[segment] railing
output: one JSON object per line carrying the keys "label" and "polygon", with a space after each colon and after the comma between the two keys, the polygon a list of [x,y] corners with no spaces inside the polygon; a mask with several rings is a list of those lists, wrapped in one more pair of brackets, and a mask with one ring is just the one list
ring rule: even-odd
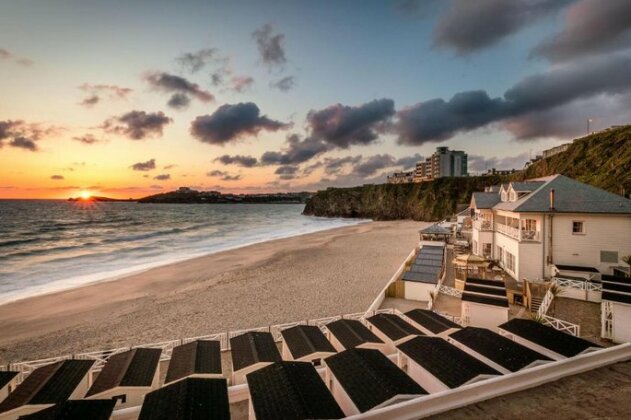
{"label": "railing", "polygon": [[482,219],[480,220],[475,220],[473,223],[473,227],[475,230],[482,231],[492,231],[493,227],[492,223],[491,222],[487,220]]}
{"label": "railing", "polygon": [[548,289],[539,307],[537,312],[537,316],[541,317],[545,316],[554,298],[554,294],[552,293],[551,289]]}
{"label": "railing", "polygon": [[602,286],[600,283],[596,283],[588,281],[569,279],[558,277],[554,277],[553,280],[556,281],[557,285],[561,287],[565,287],[583,290],[586,291],[590,291],[597,292],[602,291]]}
{"label": "railing", "polygon": [[521,241],[540,241],[540,232],[535,230],[529,230],[521,229],[502,224],[496,223],[495,226],[495,230],[508,236]]}
{"label": "railing", "polygon": [[610,301],[603,301],[603,307],[601,313],[601,324],[602,338],[609,339],[614,339],[613,324],[613,303]]}
{"label": "railing", "polygon": [[543,315],[540,319],[542,320],[543,324],[550,326],[560,331],[566,332],[574,336],[580,336],[580,325],[575,324],[555,318],[547,315]]}

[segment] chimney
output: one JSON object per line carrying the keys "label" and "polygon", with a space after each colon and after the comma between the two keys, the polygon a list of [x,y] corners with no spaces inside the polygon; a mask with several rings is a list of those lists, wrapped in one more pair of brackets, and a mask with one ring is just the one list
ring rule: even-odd
{"label": "chimney", "polygon": [[549,201],[550,199],[549,208],[552,211],[556,210],[555,209],[555,189],[552,189],[550,190]]}

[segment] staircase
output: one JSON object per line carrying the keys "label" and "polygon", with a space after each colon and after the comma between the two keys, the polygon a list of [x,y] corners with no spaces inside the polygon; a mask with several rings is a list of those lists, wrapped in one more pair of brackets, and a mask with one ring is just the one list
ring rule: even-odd
{"label": "staircase", "polygon": [[538,297],[532,296],[531,299],[531,306],[530,310],[535,313],[538,311],[543,299],[541,298],[543,297]]}

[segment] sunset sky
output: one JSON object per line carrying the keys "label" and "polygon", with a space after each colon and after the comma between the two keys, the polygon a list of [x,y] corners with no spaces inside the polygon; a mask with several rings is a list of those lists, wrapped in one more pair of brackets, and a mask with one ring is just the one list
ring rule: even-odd
{"label": "sunset sky", "polygon": [[631,2],[626,0],[516,0],[286,1],[191,1],[1,0],[0,13],[0,198],[68,198],[84,190],[110,197],[139,197],[185,186],[239,193],[307,190],[385,181],[385,174],[410,167],[442,145],[469,152],[471,173],[492,168],[521,168],[532,154],[586,133],[588,117],[594,130],[629,122],[631,99]]}

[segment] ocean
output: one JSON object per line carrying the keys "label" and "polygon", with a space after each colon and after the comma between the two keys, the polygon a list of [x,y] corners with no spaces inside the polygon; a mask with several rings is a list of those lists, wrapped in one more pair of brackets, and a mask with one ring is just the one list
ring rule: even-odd
{"label": "ocean", "polygon": [[72,288],[91,283],[115,278],[154,267],[256,243],[361,223],[360,220],[320,218],[301,215],[304,205],[284,204],[146,204],[119,202],[77,202],[42,200],[0,200],[0,304],[35,295]]}

